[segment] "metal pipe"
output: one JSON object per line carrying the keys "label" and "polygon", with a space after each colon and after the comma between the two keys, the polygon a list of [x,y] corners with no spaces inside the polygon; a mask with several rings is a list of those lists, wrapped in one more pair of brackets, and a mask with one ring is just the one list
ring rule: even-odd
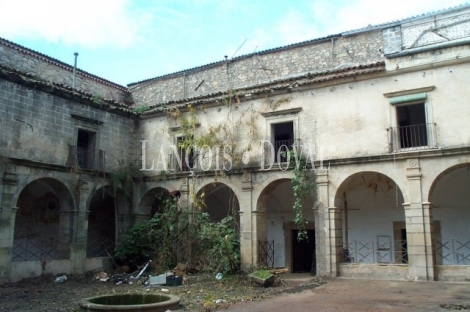
{"label": "metal pipe", "polygon": [[73,71],[73,76],[72,87],[75,88],[76,74],[77,64],[78,52],[75,52],[74,55],[75,57]]}

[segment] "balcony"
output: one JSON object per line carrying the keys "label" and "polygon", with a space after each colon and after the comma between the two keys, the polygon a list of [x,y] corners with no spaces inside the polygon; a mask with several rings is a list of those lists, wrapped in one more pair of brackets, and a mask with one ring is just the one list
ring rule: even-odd
{"label": "balcony", "polygon": [[81,146],[74,146],[70,145],[69,148],[69,155],[68,166],[73,168],[88,169],[100,171],[103,171],[105,167],[105,152],[102,150],[89,149],[89,148]]}
{"label": "balcony", "polygon": [[396,127],[392,127],[388,129],[389,133],[389,140],[390,152],[397,152],[413,150],[434,148],[437,147],[436,127],[436,123],[428,123],[426,124],[419,124],[407,126]]}
{"label": "balcony", "polygon": [[[279,140],[274,142],[274,154],[275,152],[274,158],[276,163],[283,163],[287,162],[287,155],[283,155],[282,151],[283,152],[291,151],[293,148],[294,143],[295,145],[295,141],[294,139],[291,139],[287,140]],[[286,149],[287,146],[287,150]]]}

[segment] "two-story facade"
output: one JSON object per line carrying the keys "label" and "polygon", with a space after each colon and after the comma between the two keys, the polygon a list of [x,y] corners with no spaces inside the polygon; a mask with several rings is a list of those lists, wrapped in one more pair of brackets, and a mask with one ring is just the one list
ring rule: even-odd
{"label": "two-story facade", "polygon": [[[158,205],[156,195],[163,190],[180,190],[180,208],[195,213],[206,209],[214,222],[233,212],[239,221],[242,265],[247,268],[261,264],[277,267],[287,266],[294,272],[311,272],[319,275],[427,280],[467,280],[470,276],[470,236],[469,223],[470,146],[468,90],[470,62],[470,5],[348,32],[231,59],[131,84],[124,88],[80,71],[75,78],[75,89],[68,87],[73,73],[70,67],[7,41],[1,41],[2,152],[4,163],[1,208],[0,268],[6,281],[48,272],[81,272],[102,265],[103,250],[109,252],[121,233],[133,223],[150,218]],[[316,183],[302,205],[309,241],[297,241],[296,214],[292,207],[295,199],[286,155],[278,150],[291,150],[294,145],[309,161],[308,173]],[[34,78],[44,72],[44,63],[54,68],[45,80]],[[31,58],[30,67],[19,67],[15,57]],[[56,236],[54,248],[36,247]],[[95,242],[105,242],[95,254],[91,250]]]}

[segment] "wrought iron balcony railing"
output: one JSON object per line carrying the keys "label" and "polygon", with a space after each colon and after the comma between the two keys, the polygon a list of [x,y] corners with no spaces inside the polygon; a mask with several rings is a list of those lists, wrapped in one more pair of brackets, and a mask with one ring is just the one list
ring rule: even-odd
{"label": "wrought iron balcony railing", "polygon": [[421,124],[406,126],[397,127],[393,127],[389,128],[389,140],[390,152],[404,151],[411,150],[420,149],[433,148],[437,147],[436,127],[436,123],[428,123],[426,124]]}
{"label": "wrought iron balcony railing", "polygon": [[73,168],[90,169],[94,170],[103,171],[105,167],[105,152],[102,150],[95,150],[80,146],[75,146],[71,145],[69,148],[69,156],[68,165]]}

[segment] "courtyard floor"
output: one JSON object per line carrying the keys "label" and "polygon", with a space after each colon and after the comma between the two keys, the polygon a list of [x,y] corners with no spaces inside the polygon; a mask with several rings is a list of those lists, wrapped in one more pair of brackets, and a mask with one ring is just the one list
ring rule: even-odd
{"label": "courtyard floor", "polygon": [[0,311],[78,311],[78,301],[83,298],[102,294],[133,293],[159,293],[163,292],[181,296],[181,307],[176,311],[227,311],[232,312],[251,311],[288,312],[303,311],[433,311],[470,310],[470,283],[419,282],[349,279],[336,278],[332,279],[318,279],[306,274],[284,274],[281,281],[276,286],[264,288],[254,286],[243,276],[224,277],[220,282],[211,275],[187,276],[183,285],[174,287],[121,284],[117,285],[113,280],[102,282],[95,279],[93,275],[69,276],[65,283],[55,283],[52,276],[33,278],[0,287]]}

